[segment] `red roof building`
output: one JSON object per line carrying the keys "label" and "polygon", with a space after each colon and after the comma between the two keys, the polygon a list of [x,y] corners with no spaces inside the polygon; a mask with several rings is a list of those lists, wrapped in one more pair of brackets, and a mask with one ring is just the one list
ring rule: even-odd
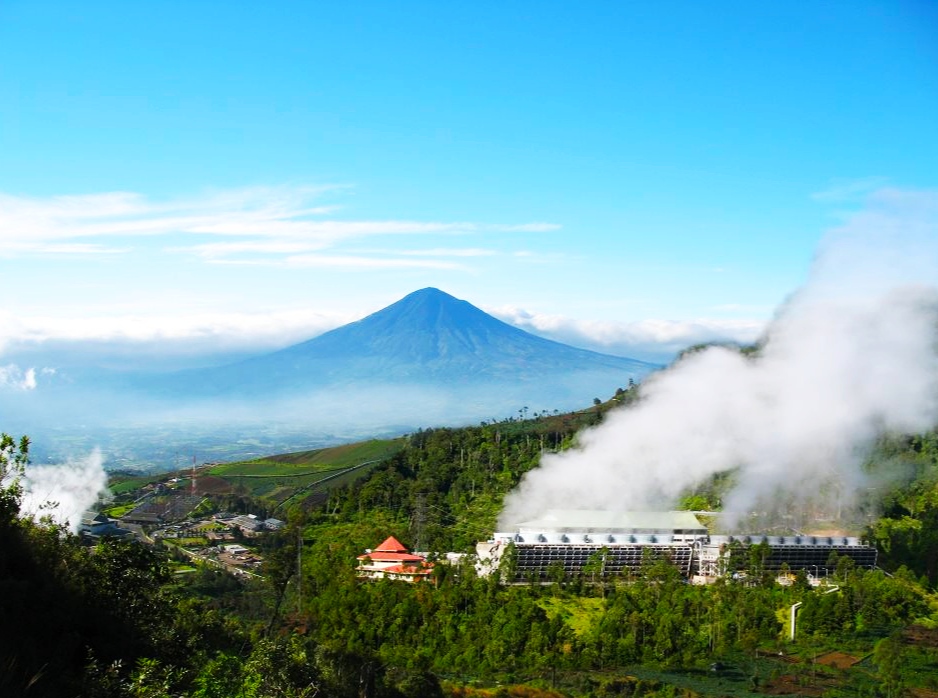
{"label": "red roof building", "polygon": [[356,568],[357,576],[363,579],[393,579],[411,582],[415,582],[428,579],[433,565],[427,562],[424,557],[410,553],[397,539],[391,536],[375,549],[357,557],[359,563]]}

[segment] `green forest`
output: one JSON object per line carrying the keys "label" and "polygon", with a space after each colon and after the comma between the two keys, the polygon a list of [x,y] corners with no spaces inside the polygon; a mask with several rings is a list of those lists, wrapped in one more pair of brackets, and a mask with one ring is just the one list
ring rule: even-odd
{"label": "green forest", "polygon": [[[690,586],[666,560],[649,558],[640,575],[629,578],[558,574],[549,584],[506,584],[498,573],[480,578],[471,561],[435,565],[431,583],[361,582],[355,578],[355,557],[392,534],[412,549],[467,552],[491,534],[504,496],[537,461],[543,452],[570,447],[580,429],[603,419],[604,412],[636,398],[638,388],[632,386],[605,402],[573,414],[526,414],[463,428],[426,429],[409,435],[379,463],[317,498],[301,499],[281,514],[288,525],[263,539],[262,577],[243,581],[208,566],[176,575],[171,553],[132,542],[105,540],[91,548],[50,521],[36,522],[20,515],[21,473],[28,459],[29,441],[3,435],[0,465],[0,696],[33,696],[254,698],[280,696],[720,696],[763,695],[938,697],[938,433],[883,438],[869,464],[902,462],[905,479],[880,492],[881,514],[865,533],[879,549],[879,570],[860,570],[841,558],[832,586],[812,588],[802,572],[786,587],[754,567],[744,579],[725,578],[710,586]],[[721,479],[686,494],[688,508],[720,508]],[[789,609],[799,603],[797,637],[790,641]],[[240,505],[265,510],[271,503],[248,498]],[[218,506],[233,504],[230,494]]]}

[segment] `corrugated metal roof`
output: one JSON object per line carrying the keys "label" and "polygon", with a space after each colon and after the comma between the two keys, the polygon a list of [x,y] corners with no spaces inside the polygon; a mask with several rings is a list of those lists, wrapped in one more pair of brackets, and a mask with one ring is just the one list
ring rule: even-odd
{"label": "corrugated metal roof", "polygon": [[706,532],[706,528],[699,521],[693,513],[686,511],[636,511],[622,512],[591,510],[551,510],[535,519],[519,523],[517,529],[523,532],[568,531],[636,532],[648,531],[659,532],[680,530]]}

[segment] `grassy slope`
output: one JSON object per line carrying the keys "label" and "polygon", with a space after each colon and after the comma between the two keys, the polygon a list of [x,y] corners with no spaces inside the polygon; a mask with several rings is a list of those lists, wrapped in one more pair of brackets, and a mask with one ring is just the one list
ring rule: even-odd
{"label": "grassy slope", "polygon": [[277,455],[254,460],[216,465],[209,469],[208,474],[221,477],[288,477],[344,469],[372,460],[381,460],[390,456],[403,448],[404,439],[373,440],[310,451]]}
{"label": "grassy slope", "polygon": [[382,440],[372,440],[311,451],[276,455],[250,461],[222,464],[211,467],[206,474],[226,480],[234,487],[250,495],[278,505],[293,504],[321,494],[327,489],[340,487],[402,449],[405,443],[403,438]]}
{"label": "grassy slope", "polygon": [[139,489],[148,484],[162,481],[167,477],[167,473],[154,474],[139,476],[135,476],[119,473],[115,473],[109,477],[108,487],[112,494],[119,495]]}

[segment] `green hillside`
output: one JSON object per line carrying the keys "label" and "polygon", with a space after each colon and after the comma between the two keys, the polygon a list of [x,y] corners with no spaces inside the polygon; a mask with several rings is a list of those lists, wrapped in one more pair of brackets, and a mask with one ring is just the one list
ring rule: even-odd
{"label": "green hillside", "polygon": [[254,460],[214,465],[200,472],[199,476],[205,493],[231,493],[260,500],[266,507],[275,509],[287,504],[298,505],[303,502],[319,503],[326,491],[340,487],[358,477],[404,448],[404,439],[398,439],[373,440],[321,449],[270,456]]}
{"label": "green hillside", "polygon": [[[570,447],[580,428],[601,421],[606,410],[637,398],[633,388],[611,400],[568,415],[534,414],[457,429],[424,429],[406,437],[210,467],[197,474],[198,485],[240,488],[243,494],[219,494],[216,499],[268,510],[278,502],[285,529],[247,542],[265,559],[258,578],[240,581],[210,566],[186,564],[187,574],[172,575],[162,555],[140,546],[104,541],[92,552],[71,537],[15,515],[16,488],[0,487],[0,614],[18,629],[0,640],[0,691],[3,695],[82,696],[126,698],[307,696],[361,698],[522,696],[546,698],[629,695],[651,698],[798,695],[817,697],[864,696],[934,698],[938,689],[938,604],[933,562],[938,556],[938,437],[935,433],[884,438],[871,462],[907,463],[908,479],[883,492],[885,515],[871,521],[870,536],[879,546],[881,571],[838,563],[833,586],[812,588],[803,574],[786,587],[767,575],[723,579],[710,586],[690,586],[667,561],[650,559],[635,578],[559,577],[550,584],[501,585],[498,575],[479,578],[471,562],[435,565],[431,584],[363,583],[355,578],[356,557],[391,534],[407,546],[434,551],[466,551],[491,532],[503,499],[545,452]],[[796,641],[788,639],[787,616],[795,603],[801,607]],[[719,501],[719,481],[687,496]],[[7,465],[17,452],[8,442]]]}
{"label": "green hillside", "polygon": [[[517,480],[506,475],[489,482],[492,468],[490,462],[493,457],[519,458],[519,448],[525,452],[521,473],[534,465],[542,449],[561,448],[581,428],[597,423],[607,410],[635,399],[638,390],[621,390],[612,398],[581,411],[561,414],[529,413],[523,407],[515,418],[483,423],[475,427],[420,430],[414,434],[394,439],[376,439],[315,450],[272,455],[252,460],[212,465],[198,471],[199,491],[210,496],[217,496],[220,507],[231,506],[234,498],[239,500],[236,509],[250,508],[249,500],[255,500],[261,510],[282,514],[291,507],[304,510],[321,505],[332,497],[333,507],[350,506],[350,498],[357,500],[359,489],[370,481],[369,489],[395,486],[393,471],[430,442],[453,437],[460,445],[445,445],[445,449],[462,448],[461,478],[473,493],[478,489],[479,497],[459,505],[459,517],[447,512],[441,519],[438,499],[432,491],[450,485],[432,480],[433,470],[426,470],[423,477],[391,494],[396,515],[411,516],[422,494],[429,495],[428,506],[434,509],[429,526],[439,528],[452,524],[463,534],[458,540],[461,547],[490,534],[507,482]],[[152,478],[122,478],[114,482],[116,490],[127,491],[152,481]],[[440,453],[419,457],[425,461],[437,459]],[[363,506],[378,505],[366,497]],[[486,473],[476,472],[481,464],[485,465]],[[442,544],[447,540],[433,539]]]}
{"label": "green hillside", "polygon": [[216,465],[209,470],[210,474],[223,477],[242,476],[275,477],[294,475],[303,471],[319,471],[350,467],[366,461],[383,459],[403,448],[404,439],[371,440],[321,449],[269,456],[259,459]]}

